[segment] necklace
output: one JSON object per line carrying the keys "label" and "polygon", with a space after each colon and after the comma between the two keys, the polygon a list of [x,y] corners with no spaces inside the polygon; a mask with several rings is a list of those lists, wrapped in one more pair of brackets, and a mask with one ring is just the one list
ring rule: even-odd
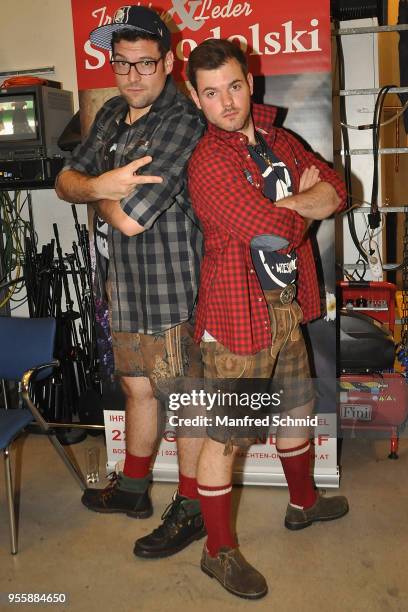
{"label": "necklace", "polygon": [[263,138],[257,133],[255,135],[256,143],[255,145],[251,145],[253,150],[264,160],[266,164],[269,169],[268,174],[272,171],[275,172],[275,165],[268,154],[267,150],[267,146]]}
{"label": "necklace", "polygon": [[249,145],[254,152],[262,158],[266,165],[266,168],[262,171],[262,176],[265,180],[272,172],[274,174],[273,178],[276,184],[276,192],[275,199],[280,199],[290,195],[288,188],[290,188],[291,182],[286,166],[276,159],[273,161],[268,153],[268,147],[262,136],[257,132],[255,132],[256,145]]}

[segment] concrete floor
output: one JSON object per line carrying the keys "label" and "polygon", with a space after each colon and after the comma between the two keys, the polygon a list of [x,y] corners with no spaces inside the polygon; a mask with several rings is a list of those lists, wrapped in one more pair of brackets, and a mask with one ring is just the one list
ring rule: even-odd
{"label": "concrete floor", "polygon": [[[268,579],[269,593],[266,598],[253,602],[237,598],[225,592],[219,584],[202,573],[198,567],[203,541],[195,543],[174,557],[162,560],[137,560],[132,553],[134,540],[147,533],[157,525],[175,487],[170,484],[156,484],[152,491],[155,512],[152,518],[141,521],[118,515],[98,515],[81,506],[79,489],[47,441],[40,436],[31,435],[18,441],[22,454],[21,466],[17,462],[17,483],[21,476],[19,551],[17,556],[10,556],[7,518],[2,471],[0,486],[0,594],[0,609],[10,609],[3,594],[11,592],[67,593],[67,606],[19,605],[17,609],[48,609],[65,607],[74,612],[180,611],[193,609],[197,611],[230,610],[275,610],[281,612],[364,612],[408,612],[408,440],[401,441],[399,461],[387,460],[387,441],[347,440],[343,445],[341,492],[349,497],[351,509],[347,517],[332,523],[316,524],[300,532],[290,532],[283,527],[283,518],[287,502],[287,489],[254,487],[236,488],[234,497],[240,501],[237,525],[242,550],[247,557]],[[86,446],[104,445],[102,438],[89,438],[72,448],[82,466]]]}

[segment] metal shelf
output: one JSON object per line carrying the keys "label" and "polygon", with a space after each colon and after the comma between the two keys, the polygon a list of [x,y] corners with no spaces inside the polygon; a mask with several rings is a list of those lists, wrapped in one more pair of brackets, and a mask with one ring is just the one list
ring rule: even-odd
{"label": "metal shelf", "polygon": [[[368,273],[370,271],[368,263],[342,263],[344,264],[340,264],[343,269],[361,269],[363,270],[366,269]],[[402,264],[392,263],[384,263],[383,265],[382,263],[382,268],[383,272],[390,272],[395,271],[402,266]]]}
{"label": "metal shelf", "polygon": [[408,24],[397,24],[399,25],[381,26],[373,26],[350,28],[340,28],[332,31],[332,35],[335,36],[362,34],[374,33],[393,32],[405,31],[408,30]]}
{"label": "metal shelf", "polygon": [[[398,24],[389,26],[375,26],[344,28],[340,28],[332,30],[332,36],[337,37],[346,35],[373,34],[408,31],[408,24]],[[373,95],[378,95],[382,88],[362,88],[360,89],[345,89],[333,92],[333,96],[338,97]],[[380,148],[377,152],[381,155],[394,154],[398,155],[408,153],[408,147],[397,147],[393,148]],[[379,212],[384,213],[389,213],[408,212],[408,204],[407,206],[387,207],[378,207]],[[352,263],[354,264],[343,263],[341,267],[345,270],[349,269],[354,270],[358,269],[368,271],[369,267],[369,263]],[[350,149],[347,154],[350,158],[353,155],[373,155],[374,149]],[[383,263],[382,268],[383,272],[395,270],[401,268],[401,264],[393,263]],[[408,87],[391,87],[386,94],[391,94],[408,93]],[[371,211],[371,206],[363,205],[351,211],[357,213],[366,214]],[[362,311],[371,311],[388,310],[386,309],[375,309],[367,307],[356,307],[349,310]],[[343,149],[333,152],[345,158],[346,153]],[[400,324],[402,320],[396,320],[395,323]]]}
{"label": "metal shelf", "polygon": [[31,75],[36,76],[39,74],[55,74],[55,66],[44,67],[27,69],[16,70],[0,71],[0,77],[8,76],[9,77],[23,75]]}
{"label": "metal shelf", "polygon": [[355,306],[347,308],[346,304],[343,308],[344,308],[348,311],[362,311],[379,312],[388,311],[388,307],[359,307]]}
{"label": "metal shelf", "polygon": [[[397,206],[386,206],[378,207],[379,213],[399,213],[408,212],[408,203],[407,205]],[[371,209],[371,205],[362,205],[362,206],[354,208],[352,212],[365,214],[369,213]]]}
{"label": "metal shelf", "polygon": [[[374,95],[378,94],[381,90],[381,88],[365,88],[359,89],[341,90],[333,93],[334,95],[339,96],[362,95],[369,95],[373,94]],[[397,93],[408,93],[408,87],[392,87],[387,91],[387,95]]]}
{"label": "metal shelf", "polygon": [[[378,154],[403,154],[408,153],[408,147],[401,147],[399,148],[382,148],[378,149]],[[350,156],[353,155],[369,155],[373,154],[374,150],[372,149],[352,149],[346,154]],[[334,153],[342,156],[346,155],[345,151],[343,149],[339,150],[335,150]]]}

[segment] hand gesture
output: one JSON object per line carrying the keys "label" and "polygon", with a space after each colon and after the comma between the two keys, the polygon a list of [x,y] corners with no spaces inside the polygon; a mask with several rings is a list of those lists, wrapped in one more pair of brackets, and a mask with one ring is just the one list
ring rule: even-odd
{"label": "hand gesture", "polygon": [[137,159],[122,167],[111,170],[102,174],[96,178],[96,188],[100,199],[116,200],[120,200],[132,194],[139,185],[147,184],[162,183],[163,178],[159,176],[141,175],[137,174],[138,170],[151,162],[152,156],[146,156],[139,159]]}

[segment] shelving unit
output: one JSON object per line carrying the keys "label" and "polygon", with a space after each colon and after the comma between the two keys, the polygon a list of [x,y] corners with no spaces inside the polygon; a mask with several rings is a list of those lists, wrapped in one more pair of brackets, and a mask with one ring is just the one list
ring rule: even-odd
{"label": "shelving unit", "polygon": [[[397,25],[357,27],[341,28],[333,29],[332,36],[337,37],[370,34],[375,34],[408,31],[408,24],[397,24]],[[342,98],[356,96],[365,96],[376,95],[381,91],[380,87],[363,87],[359,88],[350,88],[340,89],[333,92],[334,96],[338,98]],[[352,146],[352,144],[347,152],[342,148],[335,149],[335,154],[339,156],[343,159],[358,156],[365,157],[373,154],[373,148],[362,146]],[[389,155],[402,155],[408,153],[408,146],[395,147],[382,147],[378,149],[378,156]],[[377,207],[381,213],[408,213],[408,206],[403,205],[390,207],[382,206]],[[408,86],[403,87],[392,87],[387,93],[391,94],[408,93]],[[362,206],[353,210],[353,213],[366,214],[370,211],[370,206]],[[364,264],[344,264],[342,268],[351,269],[364,269]],[[399,267],[398,263],[386,264],[383,267],[384,271],[391,271]],[[361,124],[370,123],[367,121],[361,121]],[[361,168],[362,162],[357,165]]]}

